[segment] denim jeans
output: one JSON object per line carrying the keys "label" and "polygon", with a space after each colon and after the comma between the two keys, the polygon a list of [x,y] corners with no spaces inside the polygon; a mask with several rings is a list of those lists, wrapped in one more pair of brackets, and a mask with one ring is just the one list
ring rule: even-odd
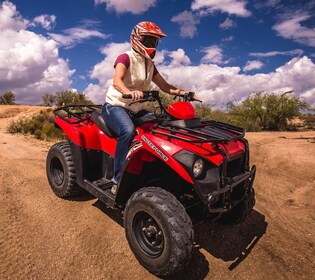
{"label": "denim jeans", "polygon": [[102,116],[107,124],[117,135],[117,141],[115,154],[114,161],[114,175],[113,182],[118,183],[121,176],[122,169],[127,155],[129,150],[130,145],[135,135],[135,128],[133,122],[134,117],[141,117],[149,113],[149,111],[143,110],[137,113],[135,116],[131,117],[128,110],[122,107],[112,105],[105,103],[102,107]]}

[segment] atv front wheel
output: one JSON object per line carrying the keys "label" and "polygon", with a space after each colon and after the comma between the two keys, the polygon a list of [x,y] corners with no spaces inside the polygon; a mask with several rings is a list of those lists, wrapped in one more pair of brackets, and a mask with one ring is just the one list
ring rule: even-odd
{"label": "atv front wheel", "polygon": [[141,189],[132,195],[127,204],[124,213],[124,226],[127,240],[133,252],[138,260],[147,270],[156,275],[162,276],[169,275],[180,270],[190,261],[193,247],[193,230],[191,221],[182,204],[171,194],[165,190],[157,187],[149,187]]}
{"label": "atv front wheel", "polygon": [[76,184],[76,175],[73,161],[70,147],[67,142],[60,142],[53,145],[50,149],[47,156],[46,165],[46,171],[48,180],[52,190],[58,197],[65,198],[69,198],[74,196],[80,193],[82,189]]}
{"label": "atv front wheel", "polygon": [[246,220],[246,219],[250,214],[255,204],[255,193],[253,188],[251,188],[248,195],[238,204],[228,212],[222,216],[223,217],[217,221],[221,223],[222,224],[231,225],[240,223]]}

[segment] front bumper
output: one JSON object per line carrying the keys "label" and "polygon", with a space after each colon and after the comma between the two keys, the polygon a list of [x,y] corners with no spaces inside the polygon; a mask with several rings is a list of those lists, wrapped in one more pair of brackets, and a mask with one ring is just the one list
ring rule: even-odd
{"label": "front bumper", "polygon": [[[209,194],[207,200],[208,211],[212,213],[219,213],[228,211],[243,200],[246,195],[250,192],[253,186],[254,181],[256,172],[256,167],[254,164],[251,169],[243,174],[234,177],[228,180],[223,188],[215,191]],[[223,207],[216,207],[215,205],[218,200],[226,195],[233,193],[234,188],[240,186],[243,185],[245,189],[244,192],[244,196],[241,198],[236,200],[230,201],[224,199],[223,203]],[[246,179],[248,182],[246,183]]]}

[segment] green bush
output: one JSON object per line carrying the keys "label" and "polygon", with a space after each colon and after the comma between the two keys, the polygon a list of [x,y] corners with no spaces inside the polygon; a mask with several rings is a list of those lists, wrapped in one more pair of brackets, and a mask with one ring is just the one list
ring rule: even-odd
{"label": "green bush", "polygon": [[233,116],[232,120],[252,131],[263,130],[282,130],[287,129],[288,121],[300,116],[301,115],[301,111],[309,108],[309,104],[289,95],[292,92],[285,92],[280,95],[273,93],[259,92],[248,97],[240,104],[235,104],[232,102],[228,103],[228,111]]}
{"label": "green bush", "polygon": [[38,114],[28,119],[22,118],[15,121],[12,121],[8,128],[8,133],[16,133],[29,134],[34,135],[37,139],[46,140],[64,139],[65,137],[63,131],[54,127],[54,115],[51,108],[47,110],[43,110]]}

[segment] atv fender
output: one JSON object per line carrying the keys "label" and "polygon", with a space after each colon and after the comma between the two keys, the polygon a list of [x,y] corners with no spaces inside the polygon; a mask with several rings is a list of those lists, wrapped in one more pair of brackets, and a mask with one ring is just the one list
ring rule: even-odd
{"label": "atv fender", "polygon": [[193,184],[194,182],[189,173],[185,169],[173,156],[182,149],[176,145],[175,145],[170,142],[150,134],[146,134],[141,136],[138,135],[135,139],[136,140],[135,144],[131,146],[130,151],[127,157],[127,162],[125,166],[125,170],[132,173],[136,174],[140,174],[142,170],[142,163],[147,162],[154,161],[156,157],[161,160],[171,168],[177,174],[189,183]]}
{"label": "atv fender", "polygon": [[73,142],[78,146],[82,148],[96,150],[102,150],[108,152],[112,156],[114,155],[116,144],[115,139],[111,138],[106,135],[99,129],[95,123],[87,121],[83,123],[72,124],[56,116],[55,121],[55,126],[63,130],[69,140]]}

